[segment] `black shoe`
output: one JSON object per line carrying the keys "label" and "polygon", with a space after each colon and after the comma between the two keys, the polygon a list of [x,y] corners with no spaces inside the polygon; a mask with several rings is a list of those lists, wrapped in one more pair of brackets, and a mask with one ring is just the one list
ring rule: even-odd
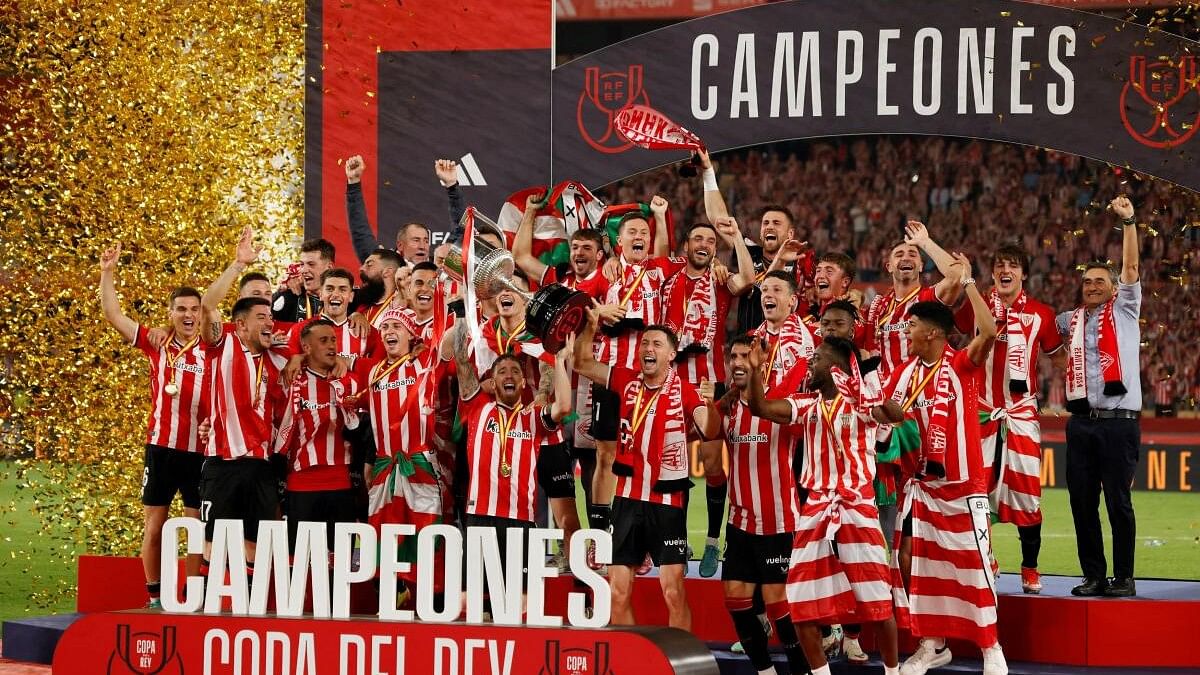
{"label": "black shoe", "polygon": [[1136,595],[1134,578],[1114,578],[1108,581],[1107,587],[1103,593],[1106,597],[1132,597]]}
{"label": "black shoe", "polygon": [[1072,596],[1085,597],[1096,597],[1104,595],[1107,585],[1105,579],[1101,578],[1085,578],[1082,583],[1074,587],[1071,591]]}

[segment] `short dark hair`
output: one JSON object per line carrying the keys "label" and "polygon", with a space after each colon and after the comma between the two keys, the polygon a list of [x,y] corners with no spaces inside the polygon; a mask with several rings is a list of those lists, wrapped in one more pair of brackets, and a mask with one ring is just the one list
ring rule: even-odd
{"label": "short dark hair", "polygon": [[440,271],[435,263],[427,261],[415,264],[412,268],[412,272],[423,271],[431,271],[435,273]]}
{"label": "short dark hair", "polygon": [[1083,270],[1083,274],[1092,269],[1102,269],[1107,272],[1113,284],[1117,284],[1119,278],[1117,270],[1112,264],[1106,261],[1095,260],[1086,263]]}
{"label": "short dark hair", "polygon": [[857,322],[860,317],[858,309],[850,300],[840,299],[831,302],[822,309],[820,314],[822,318],[829,310],[839,310],[847,312],[851,316],[852,320]]}
{"label": "short dark hair", "polygon": [[848,366],[852,363],[856,352],[856,348],[852,341],[845,338],[837,337],[827,337],[822,340],[821,346],[826,346],[834,350],[838,357]]}
{"label": "short dark hair", "polygon": [[491,370],[493,370],[502,362],[507,361],[511,361],[515,363],[521,371],[522,375],[524,375],[524,367],[521,358],[515,354],[511,353],[505,353],[498,356],[491,366]]}
{"label": "short dark hair", "polygon": [[332,263],[336,255],[336,250],[333,244],[327,240],[322,238],[306,240],[301,244],[300,253],[313,252],[318,252],[321,258]]}
{"label": "short dark hair", "polygon": [[736,336],[729,341],[727,347],[727,351],[731,354],[734,346],[745,346],[751,349],[758,340],[758,338],[747,333],[743,333]]}
{"label": "short dark hair", "polygon": [[270,308],[271,304],[267,299],[260,297],[248,297],[237,300],[234,305],[232,311],[233,320],[244,319],[247,314],[256,307],[263,306]]}
{"label": "short dark hair", "polygon": [[1030,271],[1030,258],[1028,253],[1021,247],[1014,244],[1006,244],[997,248],[993,256],[993,265],[1002,261],[1006,261],[1015,263],[1021,267],[1023,273],[1028,275]]}
{"label": "short dark hair", "polygon": [[271,284],[269,278],[264,274],[260,272],[250,272],[243,275],[240,279],[238,287],[239,291],[245,288],[245,286],[252,282],[261,281]]}
{"label": "short dark hair", "polygon": [[354,277],[349,271],[344,268],[330,268],[321,274],[320,281],[322,287],[330,278],[341,278],[347,280],[353,288],[354,282]]}
{"label": "short dark hair", "polygon": [[673,349],[678,350],[678,338],[673,330],[668,326],[664,324],[652,324],[643,329],[643,334],[653,331],[657,331],[666,335]]}
{"label": "short dark hair", "polygon": [[688,226],[684,234],[684,242],[692,235],[692,233],[699,229],[709,229],[713,231],[714,235],[718,233],[715,226],[711,224],[703,222],[695,222]]}
{"label": "short dark hair", "polygon": [[304,324],[300,332],[300,339],[305,340],[317,326],[327,326],[331,328],[336,328],[335,324],[330,320],[323,318],[316,318]]}
{"label": "short dark hair", "polygon": [[775,270],[766,274],[763,280],[770,279],[777,279],[786,283],[791,293],[795,294],[799,292],[799,286],[794,274],[783,270]]}
{"label": "short dark hair", "polygon": [[186,297],[193,297],[198,300],[202,300],[202,296],[198,290],[192,287],[186,286],[181,286],[174,289],[170,294],[168,300],[168,306],[172,306],[175,300]]}
{"label": "short dark hair", "polygon": [[849,280],[853,281],[856,274],[856,266],[854,260],[845,253],[837,252],[829,252],[821,255],[818,259],[818,263],[824,262],[833,264],[841,268]]}
{"label": "short dark hair", "polygon": [[604,238],[600,231],[592,228],[579,228],[570,237],[570,241],[583,240],[590,241],[596,244],[599,249],[603,251],[604,245]]}
{"label": "short dark hair", "polygon": [[374,256],[378,257],[380,263],[390,266],[398,268],[404,265],[404,259],[394,250],[381,247],[370,253],[368,257]]}
{"label": "short dark hair", "polygon": [[618,220],[616,229],[618,236],[627,223],[633,220],[642,220],[649,224],[650,220],[640,209],[635,209],[622,215]]}
{"label": "short dark hair", "polygon": [[914,304],[910,311],[910,316],[933,324],[948,336],[954,331],[955,325],[954,315],[951,309],[939,301],[924,301]]}
{"label": "short dark hair", "polygon": [[755,220],[761,222],[762,218],[769,212],[774,211],[784,213],[788,226],[793,226],[794,224],[793,216],[787,207],[781,204],[767,204],[758,210]]}

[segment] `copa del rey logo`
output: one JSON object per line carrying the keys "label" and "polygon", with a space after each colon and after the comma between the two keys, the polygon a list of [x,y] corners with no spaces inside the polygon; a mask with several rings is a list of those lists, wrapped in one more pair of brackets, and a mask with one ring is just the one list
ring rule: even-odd
{"label": "copa del rey logo", "polygon": [[592,648],[580,647],[562,647],[560,640],[549,640],[546,645],[545,662],[544,667],[538,675],[614,675],[610,669],[610,645],[606,642],[596,642]]}
{"label": "copa del rey logo", "polygon": [[174,626],[164,626],[160,633],[143,632],[133,633],[129,625],[123,624],[117,627],[115,648],[109,660],[107,670],[107,675],[184,675],[182,660],[176,652],[176,630]]}
{"label": "copa del rey logo", "polygon": [[1188,141],[1200,128],[1200,77],[1197,73],[1196,56],[1187,56],[1148,62],[1145,56],[1132,56],[1130,60],[1130,76],[1121,92],[1120,103],[1121,120],[1131,137],[1147,147],[1169,149]]}
{"label": "copa del rey logo", "polygon": [[595,150],[609,154],[622,153],[634,145],[615,130],[614,124],[616,116],[622,109],[635,104],[650,105],[650,101],[643,87],[643,65],[629,65],[628,71],[603,72],[597,67],[586,68],[584,86],[577,103],[577,123],[582,138]]}

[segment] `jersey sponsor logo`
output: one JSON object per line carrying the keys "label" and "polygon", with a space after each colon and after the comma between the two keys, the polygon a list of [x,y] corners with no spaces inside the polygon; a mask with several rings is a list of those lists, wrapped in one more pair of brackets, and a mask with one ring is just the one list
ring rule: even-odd
{"label": "jersey sponsor logo", "polygon": [[205,368],[202,363],[196,364],[178,363],[173,367],[177,370],[199,375],[203,375],[205,372]]}
{"label": "jersey sponsor logo", "polygon": [[[529,431],[517,429],[513,429],[508,432],[507,437],[511,439],[530,440],[533,438],[533,434]],[[495,419],[489,419],[485,425],[485,430],[496,435],[500,433],[499,425]]]}
{"label": "jersey sponsor logo", "polygon": [[[937,401],[936,397],[929,399],[922,399],[917,401],[912,404],[912,408],[919,409],[933,406]],[[946,399],[952,401],[957,400],[957,394],[951,392]]]}
{"label": "jersey sponsor logo", "polygon": [[378,383],[374,386],[376,391],[385,391],[407,386],[412,386],[416,384],[416,377],[405,377],[395,381],[384,383]]}
{"label": "jersey sponsor logo", "polygon": [[755,433],[731,436],[729,441],[736,444],[743,443],[763,443],[768,442],[769,438],[767,434]]}
{"label": "jersey sponsor logo", "polygon": [[334,407],[334,402],[332,401],[321,403],[301,398],[298,402],[302,410],[319,410]]}
{"label": "jersey sponsor logo", "polygon": [[882,324],[879,328],[880,331],[886,333],[901,331],[905,330],[910,326],[911,322],[910,320],[905,320],[901,321]]}

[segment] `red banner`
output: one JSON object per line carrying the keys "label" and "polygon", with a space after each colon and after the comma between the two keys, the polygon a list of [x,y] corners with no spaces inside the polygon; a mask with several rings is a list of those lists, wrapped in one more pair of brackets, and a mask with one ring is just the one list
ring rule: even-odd
{"label": "red banner", "polygon": [[161,674],[166,675],[256,673],[350,673],[429,674],[474,673],[558,675],[668,675],[675,672],[675,665],[686,661],[690,672],[718,674],[716,660],[702,642],[690,634],[671,628],[632,628],[628,630],[594,630],[504,627],[487,625],[407,623],[360,620],[345,621],[168,614],[151,610],[90,614],[73,624],[59,642],[53,665],[53,673]]}
{"label": "red banner", "polygon": [[764,4],[769,0],[556,0],[556,19],[566,21],[579,20],[674,19],[694,18],[718,12]]}
{"label": "red banner", "polygon": [[648,106],[635,104],[621,109],[615,116],[614,127],[617,132],[630,142],[640,147],[652,150],[671,150],[678,149],[695,150],[704,148],[698,136],[679,125],[657,110]]}

